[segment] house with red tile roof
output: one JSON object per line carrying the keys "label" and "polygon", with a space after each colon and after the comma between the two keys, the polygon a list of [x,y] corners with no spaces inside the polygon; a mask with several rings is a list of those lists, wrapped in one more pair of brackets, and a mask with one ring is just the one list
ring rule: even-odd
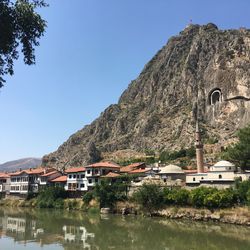
{"label": "house with red tile roof", "polygon": [[[46,168],[38,167],[38,168],[22,170],[12,173],[8,174],[10,175],[10,194],[18,194],[27,195],[29,191],[30,192],[35,192],[35,193],[39,191],[39,187],[41,186],[45,180],[49,179],[50,175],[49,173],[54,172],[54,177],[59,175],[58,174],[60,173],[55,173],[56,170],[53,168]],[[44,178],[41,177],[45,174]],[[42,180],[42,184],[41,183]]]}
{"label": "house with red tile roof", "polygon": [[132,175],[136,177],[134,180],[136,182],[141,181],[146,177],[151,176],[155,176],[156,172],[151,168],[137,168],[139,169],[135,169],[127,173],[128,175]]}
{"label": "house with red tile roof", "polygon": [[136,169],[145,169],[146,167],[146,166],[145,162],[139,162],[137,163],[133,163],[127,166],[123,167],[121,167],[120,172],[121,173],[128,173]]}
{"label": "house with red tile roof", "polygon": [[62,174],[60,171],[59,171],[55,169],[49,172],[45,170],[44,173],[39,176],[38,179],[40,187],[45,187],[50,185],[50,181],[51,181],[63,175]]}
{"label": "house with red tile roof", "polygon": [[54,186],[61,187],[65,188],[67,181],[67,175],[64,175],[60,176],[52,180],[50,180],[50,183]]}
{"label": "house with red tile roof", "polygon": [[87,167],[86,165],[86,174],[88,189],[90,189],[94,187],[97,182],[98,184],[100,176],[105,176],[110,173],[120,173],[120,169],[121,167],[117,164],[113,162],[107,161],[102,161],[104,162],[100,162],[88,165]]}
{"label": "house with red tile roof", "polygon": [[70,191],[87,191],[88,189],[86,174],[86,168],[84,167],[73,167],[68,169],[64,172],[67,174],[67,181],[65,186],[65,190]]}

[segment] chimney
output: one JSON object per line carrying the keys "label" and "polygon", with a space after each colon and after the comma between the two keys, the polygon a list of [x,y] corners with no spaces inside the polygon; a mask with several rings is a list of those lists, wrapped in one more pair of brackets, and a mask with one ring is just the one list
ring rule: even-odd
{"label": "chimney", "polygon": [[195,139],[196,139],[195,143],[196,153],[197,169],[197,172],[200,173],[204,173],[204,167],[203,150],[203,145],[201,139],[201,133],[199,127],[198,121],[197,119],[196,126]]}

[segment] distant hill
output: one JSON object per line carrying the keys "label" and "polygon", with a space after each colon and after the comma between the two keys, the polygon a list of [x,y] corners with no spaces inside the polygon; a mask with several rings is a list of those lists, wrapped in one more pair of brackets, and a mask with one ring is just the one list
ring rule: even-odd
{"label": "distant hill", "polygon": [[22,158],[24,159],[20,159],[12,161],[11,161],[1,164],[0,165],[0,172],[10,172],[18,170],[21,168],[21,169],[25,169],[32,168],[41,164],[41,159],[37,158]]}

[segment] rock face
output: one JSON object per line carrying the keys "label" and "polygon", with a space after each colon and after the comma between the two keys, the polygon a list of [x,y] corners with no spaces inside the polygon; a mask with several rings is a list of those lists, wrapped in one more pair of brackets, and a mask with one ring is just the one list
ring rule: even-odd
{"label": "rock face", "polygon": [[93,149],[104,153],[127,149],[139,152],[149,149],[156,151],[177,149],[181,147],[188,147],[193,144],[194,122],[197,116],[204,130],[204,136],[216,138],[222,145],[231,140],[236,130],[250,122],[250,30],[242,28],[238,30],[219,30],[216,25],[210,23],[204,26],[196,25],[189,25],[180,34],[169,39],[168,43],[147,63],[138,78],[130,83],[128,87],[121,96],[118,103],[110,106],[94,121],[73,135],[54,152],[43,157],[43,163],[60,167],[74,165],[80,165],[95,160],[89,157],[97,154],[88,152],[88,146],[90,142]]}

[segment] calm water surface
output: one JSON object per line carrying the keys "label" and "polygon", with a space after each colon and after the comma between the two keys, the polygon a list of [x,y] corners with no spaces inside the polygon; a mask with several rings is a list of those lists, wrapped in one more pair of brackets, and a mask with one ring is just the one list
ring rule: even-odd
{"label": "calm water surface", "polygon": [[172,221],[164,219],[154,218],[145,218],[129,216],[125,217],[112,215],[108,216],[92,215],[87,215],[81,212],[74,212],[47,210],[13,209],[0,209],[0,249],[3,250],[53,250],[110,249],[118,250],[122,249],[169,250],[197,250],[211,250],[215,249],[222,250],[227,250],[250,249],[250,228],[220,224],[200,223],[193,223],[181,221]]}

